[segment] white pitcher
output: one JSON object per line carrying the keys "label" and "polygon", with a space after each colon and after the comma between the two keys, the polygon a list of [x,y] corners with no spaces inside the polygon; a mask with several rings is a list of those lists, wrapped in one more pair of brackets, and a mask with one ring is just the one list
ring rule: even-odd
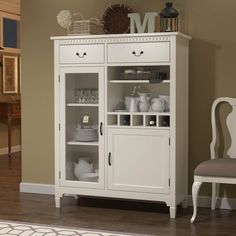
{"label": "white pitcher", "polygon": [[140,93],[139,96],[139,105],[138,103],[139,111],[142,112],[148,112],[150,108],[150,94],[148,93]]}
{"label": "white pitcher", "polygon": [[125,96],[125,108],[128,112],[130,109],[131,96]]}
{"label": "white pitcher", "polygon": [[163,99],[165,102],[165,112],[169,112],[170,110],[170,96],[168,95],[159,95],[159,98]]}
{"label": "white pitcher", "polygon": [[163,112],[165,109],[165,103],[164,99],[160,98],[153,98],[152,101],[151,106],[149,110],[151,112]]}
{"label": "white pitcher", "polygon": [[138,108],[139,98],[137,97],[131,97],[130,100],[130,104],[129,111],[132,112],[138,112]]}

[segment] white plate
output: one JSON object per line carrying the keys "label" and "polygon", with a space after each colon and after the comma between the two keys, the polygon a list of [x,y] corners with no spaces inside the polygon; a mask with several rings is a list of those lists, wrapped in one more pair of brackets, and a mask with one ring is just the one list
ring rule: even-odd
{"label": "white plate", "polygon": [[81,174],[79,178],[80,181],[83,181],[96,182],[98,181],[98,173],[83,173],[85,174]]}

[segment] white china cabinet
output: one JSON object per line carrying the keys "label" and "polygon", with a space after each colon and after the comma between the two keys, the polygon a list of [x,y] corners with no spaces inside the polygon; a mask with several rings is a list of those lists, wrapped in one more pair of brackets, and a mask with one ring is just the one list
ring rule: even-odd
{"label": "white china cabinet", "polygon": [[[170,208],[170,217],[175,218],[177,204],[187,205],[188,187],[188,77],[189,43],[190,37],[180,33],[154,33],[146,34],[100,35],[52,37],[54,41],[55,109],[55,193],[56,207],[60,207],[60,200],[63,195],[82,195],[165,202]],[[146,104],[142,106],[141,93],[146,100]]]}

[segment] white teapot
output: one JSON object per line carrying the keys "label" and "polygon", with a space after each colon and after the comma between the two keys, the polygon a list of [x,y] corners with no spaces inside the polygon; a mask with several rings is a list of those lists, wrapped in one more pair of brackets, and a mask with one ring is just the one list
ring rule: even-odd
{"label": "white teapot", "polygon": [[161,98],[153,98],[152,101],[149,111],[150,112],[163,112],[165,109],[165,100]]}
{"label": "white teapot", "polygon": [[83,174],[88,173],[92,173],[93,171],[93,163],[90,163],[90,158],[84,157],[83,158],[79,158],[79,159],[78,163],[74,162],[74,173],[77,179],[79,180]]}

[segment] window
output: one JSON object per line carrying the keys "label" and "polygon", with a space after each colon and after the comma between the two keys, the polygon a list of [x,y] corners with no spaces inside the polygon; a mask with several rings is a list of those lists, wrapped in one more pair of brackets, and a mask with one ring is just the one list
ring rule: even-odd
{"label": "window", "polygon": [[1,12],[0,13],[0,47],[4,49],[4,52],[15,53],[20,53],[20,16],[12,14]]}

